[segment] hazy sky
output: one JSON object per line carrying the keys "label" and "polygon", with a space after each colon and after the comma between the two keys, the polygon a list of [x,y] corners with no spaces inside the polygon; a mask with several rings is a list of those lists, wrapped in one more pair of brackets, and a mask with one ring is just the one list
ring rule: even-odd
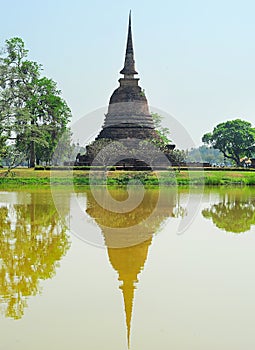
{"label": "hazy sky", "polygon": [[[44,74],[56,81],[72,111],[74,121],[99,108],[107,106],[111,94],[118,86],[119,72],[123,65],[127,31],[128,13],[131,8],[136,65],[140,79],[140,86],[144,88],[150,106],[156,107],[174,116],[194,140],[197,145],[201,143],[201,136],[219,122],[240,117],[255,125],[255,2],[246,0],[238,1],[230,0],[198,1],[171,1],[163,0],[153,1],[87,0],[58,1],[14,0],[1,3],[1,22],[0,38],[2,47],[6,39],[16,36],[21,37],[30,51],[29,58],[43,64]],[[94,125],[90,117],[89,124]],[[96,133],[98,127],[95,122]]]}

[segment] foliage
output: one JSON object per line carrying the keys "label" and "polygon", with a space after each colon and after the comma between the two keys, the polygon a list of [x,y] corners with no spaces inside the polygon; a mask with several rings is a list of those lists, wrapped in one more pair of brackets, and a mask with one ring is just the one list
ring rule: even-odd
{"label": "foliage", "polygon": [[182,164],[186,161],[187,155],[186,151],[177,149],[173,149],[175,150],[169,150],[165,151],[166,154],[170,161],[172,165],[176,165],[180,166]]}
{"label": "foliage", "polygon": [[9,145],[5,145],[5,146],[2,151],[2,156],[3,160],[7,166],[7,171],[6,176],[7,176],[11,173],[11,169],[15,168],[18,166],[25,160],[26,156],[23,152],[18,149],[15,144],[11,144]]}
{"label": "foliage", "polygon": [[164,147],[172,142],[171,141],[169,138],[170,132],[169,128],[163,127],[162,124],[163,117],[157,113],[153,113],[151,114],[153,119],[155,128],[157,133],[159,137],[160,142],[157,141],[159,140],[154,140],[154,142],[159,143],[160,148]]}
{"label": "foliage", "polygon": [[183,150],[175,149],[171,149],[167,147],[172,142],[169,137],[170,136],[170,132],[169,128],[165,127],[162,126],[162,123],[163,117],[157,113],[152,113],[152,116],[154,123],[156,131],[159,137],[159,140],[152,140],[152,141],[160,150],[164,152],[164,153],[173,165],[179,165],[184,162],[185,162],[187,156],[185,151]]}
{"label": "foliage", "polygon": [[238,119],[233,120],[225,122],[219,124],[214,128],[212,133],[207,133],[202,137],[202,141],[223,153],[224,157],[231,160],[235,162],[237,166],[241,166],[240,158],[247,156],[249,157],[251,154],[251,148],[255,142],[255,129],[251,127],[251,123]]}
{"label": "foliage", "polygon": [[35,166],[35,160],[39,161],[43,154],[47,154],[45,158],[50,158],[60,137],[65,130],[71,114],[66,102],[60,97],[61,93],[57,88],[56,83],[51,79],[45,77],[41,77],[42,68],[40,64],[27,59],[28,52],[25,48],[24,41],[20,38],[12,38],[5,41],[5,48],[0,58],[0,117],[1,131],[0,146],[11,140],[19,151],[25,153],[31,167]]}
{"label": "foliage", "polygon": [[78,143],[76,145],[72,140],[72,133],[70,128],[67,128],[63,133],[62,135],[58,141],[53,154],[53,151],[48,157],[44,156],[48,153],[42,151],[42,156],[41,160],[45,162],[47,166],[47,164],[60,165],[65,163],[66,162],[73,163],[78,153],[84,150]]}
{"label": "foliage", "polygon": [[197,148],[193,148],[188,151],[186,160],[189,162],[202,162],[209,163],[212,165],[230,165],[231,161],[230,160],[226,162],[222,153],[217,149],[216,149],[204,145]]}

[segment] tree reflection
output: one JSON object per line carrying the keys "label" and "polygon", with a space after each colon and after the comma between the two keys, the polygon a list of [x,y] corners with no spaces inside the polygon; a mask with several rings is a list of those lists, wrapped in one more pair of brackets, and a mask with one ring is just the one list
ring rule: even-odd
{"label": "tree reflection", "polygon": [[[134,209],[125,213],[121,213],[107,209],[107,190],[104,188],[98,188],[96,197],[100,200],[96,201],[94,196],[89,190],[87,193],[87,208],[86,212],[93,218],[101,229],[104,238],[108,253],[109,260],[113,268],[118,274],[118,278],[123,296],[127,331],[127,342],[129,348],[130,340],[131,322],[134,298],[134,292],[139,281],[138,276],[143,269],[145,264],[150,246],[152,242],[153,235],[159,231],[165,221],[170,217],[178,217],[178,215],[184,215],[184,211],[176,200],[177,196],[173,189],[161,189],[145,190],[142,202]],[[121,203],[127,198],[127,191],[119,189],[117,190],[111,189],[109,194]],[[104,205],[98,205],[99,202]]]}
{"label": "tree reflection", "polygon": [[252,228],[250,227],[255,224],[255,200],[250,193],[251,192],[240,191],[232,191],[226,192],[221,195],[221,202],[211,205],[210,209],[203,209],[202,214],[206,219],[211,219],[214,224],[219,228],[227,232],[240,233],[248,231]]}
{"label": "tree reflection", "polygon": [[62,224],[54,205],[50,192],[39,193],[25,193],[17,194],[17,200],[13,203],[6,205],[0,206],[0,300],[2,310],[6,317],[17,319],[21,318],[24,313],[24,309],[27,305],[27,297],[35,295],[40,291],[39,281],[43,279],[52,278],[58,265],[60,260],[66,252],[69,246],[69,242],[65,228]]}

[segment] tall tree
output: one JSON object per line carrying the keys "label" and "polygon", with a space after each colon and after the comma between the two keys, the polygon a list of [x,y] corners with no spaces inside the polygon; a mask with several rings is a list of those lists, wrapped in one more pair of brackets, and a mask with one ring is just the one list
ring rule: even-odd
{"label": "tall tree", "polygon": [[52,154],[59,138],[65,130],[68,122],[71,116],[70,110],[65,102],[61,97],[61,91],[57,89],[56,83],[51,79],[45,77],[41,77],[42,68],[40,64],[27,59],[28,52],[25,48],[24,41],[20,38],[12,38],[5,41],[5,47],[0,58],[0,121],[2,126],[1,137],[6,139],[15,144],[19,151],[23,151],[26,155],[29,161],[30,167],[34,167],[37,156],[43,148],[45,152]]}
{"label": "tall tree", "polygon": [[233,160],[237,166],[241,166],[241,158],[246,156],[251,157],[252,147],[255,143],[255,130],[249,122],[238,119],[225,122],[219,124],[214,128],[212,133],[207,133],[202,137],[202,141],[223,153],[224,157]]}

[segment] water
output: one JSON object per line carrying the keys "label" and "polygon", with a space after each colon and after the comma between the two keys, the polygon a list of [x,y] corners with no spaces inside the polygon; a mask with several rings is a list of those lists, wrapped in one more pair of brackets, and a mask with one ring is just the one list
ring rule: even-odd
{"label": "water", "polygon": [[144,191],[142,198],[136,191],[112,190],[109,197],[102,187],[93,192],[84,189],[79,191],[57,190],[52,195],[50,190],[4,191],[0,192],[0,325],[1,333],[0,350],[39,350],[124,349],[184,349],[230,350],[251,349],[255,346],[253,325],[255,321],[255,253],[255,189],[208,189],[202,192],[198,191],[164,189],[162,194],[157,189]]}

